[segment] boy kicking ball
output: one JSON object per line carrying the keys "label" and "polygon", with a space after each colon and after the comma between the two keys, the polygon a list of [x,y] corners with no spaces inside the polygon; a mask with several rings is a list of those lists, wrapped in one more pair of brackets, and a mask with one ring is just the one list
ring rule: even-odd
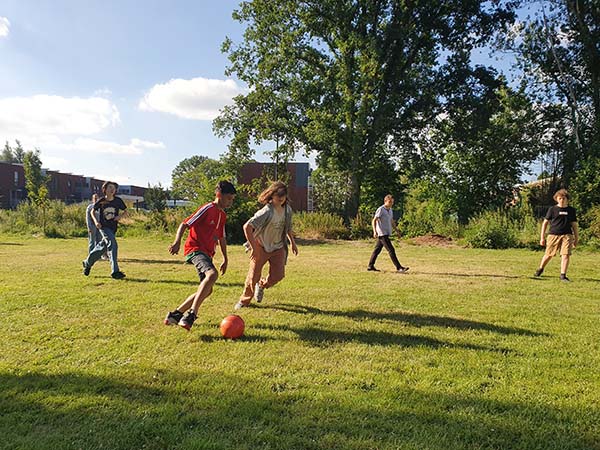
{"label": "boy kicking ball", "polygon": [[197,317],[198,310],[203,301],[212,293],[213,287],[218,277],[218,272],[213,263],[213,257],[218,242],[224,259],[220,267],[221,275],[225,274],[228,262],[226,240],[224,228],[226,220],[225,210],[231,206],[235,197],[236,191],[233,185],[227,181],[220,181],[217,186],[214,201],[203,205],[193,214],[180,224],[173,242],[168,249],[171,255],[179,253],[181,240],[186,229],[190,231],[184,245],[184,254],[187,262],[196,266],[200,281],[197,291],[187,297],[181,305],[173,311],[169,312],[164,320],[165,325],[178,325],[189,331]]}

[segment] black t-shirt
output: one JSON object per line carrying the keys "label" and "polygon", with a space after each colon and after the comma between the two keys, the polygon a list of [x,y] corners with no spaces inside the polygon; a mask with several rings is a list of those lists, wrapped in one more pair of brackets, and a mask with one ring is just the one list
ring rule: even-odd
{"label": "black t-shirt", "polygon": [[114,220],[115,216],[119,215],[121,209],[123,211],[127,208],[121,198],[115,196],[110,202],[105,196],[99,200],[94,204],[93,209],[100,211],[100,222],[103,228],[108,228],[116,232],[117,228],[118,222]]}
{"label": "black t-shirt", "polygon": [[545,217],[550,223],[550,229],[549,234],[556,235],[573,234],[571,223],[577,221],[575,208],[569,206],[562,208],[558,206],[550,207]]}

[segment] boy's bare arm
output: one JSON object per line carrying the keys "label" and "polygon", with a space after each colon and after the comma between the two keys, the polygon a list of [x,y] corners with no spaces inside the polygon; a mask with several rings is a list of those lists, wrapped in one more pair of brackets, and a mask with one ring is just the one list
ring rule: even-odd
{"label": "boy's bare arm", "polygon": [[223,257],[223,261],[220,266],[220,271],[221,275],[224,275],[227,269],[228,264],[227,245],[226,238],[225,236],[218,240]]}
{"label": "boy's bare arm", "polygon": [[540,244],[541,246],[545,246],[546,242],[546,231],[549,221],[546,219],[543,220],[540,236]]}
{"label": "boy's bare arm", "polygon": [[175,238],[173,242],[168,248],[170,254],[174,255],[178,253],[180,248],[181,240],[184,233],[187,228],[187,226],[185,223],[181,223],[177,230]]}
{"label": "boy's bare arm", "polygon": [[575,248],[578,245],[579,237],[578,223],[576,222],[572,222],[571,224],[574,236],[574,242],[573,244]]}

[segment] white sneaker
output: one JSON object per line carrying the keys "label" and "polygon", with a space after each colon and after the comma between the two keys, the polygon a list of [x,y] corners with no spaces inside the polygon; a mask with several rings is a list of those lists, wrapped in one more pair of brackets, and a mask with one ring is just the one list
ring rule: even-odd
{"label": "white sneaker", "polygon": [[239,302],[237,302],[234,306],[234,310],[236,310],[236,311],[241,309],[246,306],[243,303]]}
{"label": "white sneaker", "polygon": [[264,295],[264,288],[258,283],[257,282],[255,286],[254,297],[257,303],[261,303],[263,299]]}

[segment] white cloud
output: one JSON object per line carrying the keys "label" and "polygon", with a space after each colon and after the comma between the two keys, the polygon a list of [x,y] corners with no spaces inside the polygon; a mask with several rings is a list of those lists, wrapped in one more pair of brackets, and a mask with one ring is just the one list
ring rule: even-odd
{"label": "white cloud", "polygon": [[128,155],[140,155],[144,153],[144,149],[164,149],[165,147],[164,143],[160,142],[154,142],[144,141],[136,138],[132,139],[129,144],[121,144],[113,142],[87,138],[77,138],[74,142],[68,146],[71,150],[89,153]]}
{"label": "white cloud", "polygon": [[139,108],[144,111],[152,111],[169,113],[182,118],[200,120],[213,120],[224,106],[232,103],[232,98],[243,92],[242,88],[237,85],[235,81],[230,79],[226,80],[210,79],[199,77],[188,80],[182,79],[172,79],[166,83],[153,86],[144,96],[139,104]]}
{"label": "white cloud", "polygon": [[5,17],[0,17],[0,38],[8,36],[10,29],[10,24],[9,20]]}
{"label": "white cloud", "polygon": [[12,97],[0,99],[0,136],[16,137],[22,139],[31,138],[37,140],[42,136],[87,135],[95,134],[120,122],[118,108],[107,99],[96,97],[85,98],[75,97],[68,98],[50,95],[37,95],[29,97]]}

